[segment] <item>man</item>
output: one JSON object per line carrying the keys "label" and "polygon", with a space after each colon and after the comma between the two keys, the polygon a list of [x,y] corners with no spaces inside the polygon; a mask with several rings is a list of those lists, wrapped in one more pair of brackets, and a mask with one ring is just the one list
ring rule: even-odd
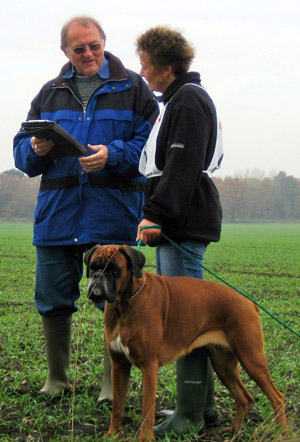
{"label": "man", "polygon": [[[54,145],[51,140],[39,138],[22,138],[19,132],[14,139],[15,166],[31,177],[42,175],[38,201],[34,217],[34,232],[33,243],[36,247],[37,255],[35,301],[38,312],[42,315],[45,336],[48,376],[41,392],[49,394],[60,394],[68,385],[67,373],[69,362],[72,314],[77,311],[76,301],[79,297],[79,285],[83,272],[82,256],[85,250],[94,244],[101,243],[135,244],[136,229],[142,215],[144,179],[138,172],[139,157],[156,116],[157,106],[145,83],[138,74],[126,69],[118,58],[105,50],[106,35],[97,21],[88,17],[77,17],[68,22],[61,30],[61,49],[69,60],[57,78],[46,83],[32,102],[27,120],[47,119],[55,121],[88,149],[88,154],[79,158],[67,156],[53,161],[49,155]],[[109,367],[106,367],[108,389],[103,396],[111,396]]]}

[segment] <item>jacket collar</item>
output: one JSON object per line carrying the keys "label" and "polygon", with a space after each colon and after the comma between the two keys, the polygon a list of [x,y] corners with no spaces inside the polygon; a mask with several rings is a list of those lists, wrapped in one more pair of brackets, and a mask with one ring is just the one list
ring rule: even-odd
{"label": "jacket collar", "polygon": [[[110,75],[109,68],[109,63],[105,56],[101,67],[97,74],[101,79],[105,80],[109,78],[109,73]],[[72,78],[75,74],[76,76],[76,70],[74,66],[72,64],[71,67],[66,73],[62,75],[65,78]]]}
{"label": "jacket collar", "polygon": [[179,89],[186,83],[190,83],[201,84],[200,75],[198,72],[188,72],[184,74],[177,77],[176,78],[167,88],[161,96],[157,98],[158,102],[163,102],[165,105]]}

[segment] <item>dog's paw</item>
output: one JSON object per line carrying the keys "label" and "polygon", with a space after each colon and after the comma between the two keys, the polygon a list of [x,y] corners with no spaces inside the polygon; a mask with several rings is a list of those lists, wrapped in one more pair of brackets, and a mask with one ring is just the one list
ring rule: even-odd
{"label": "dog's paw", "polygon": [[145,435],[143,438],[143,436],[139,438],[138,441],[139,442],[151,442],[155,441],[154,435],[152,438],[149,436],[145,437]]}
{"label": "dog's paw", "polygon": [[103,399],[98,398],[97,403],[97,405],[101,408],[105,406],[106,406],[111,409],[112,407],[112,400],[108,399],[107,398]]}
{"label": "dog's paw", "polygon": [[222,428],[218,431],[221,433],[233,433],[235,431],[232,426],[230,426],[228,427]]}
{"label": "dog's paw", "polygon": [[109,431],[103,436],[102,440],[104,440],[105,442],[105,440],[109,441],[118,440],[118,441],[120,440],[119,436],[119,432],[113,432]]}
{"label": "dog's paw", "polygon": [[155,439],[153,431],[149,429],[145,431],[141,430],[140,435],[138,441],[139,442],[147,442],[154,441]]}

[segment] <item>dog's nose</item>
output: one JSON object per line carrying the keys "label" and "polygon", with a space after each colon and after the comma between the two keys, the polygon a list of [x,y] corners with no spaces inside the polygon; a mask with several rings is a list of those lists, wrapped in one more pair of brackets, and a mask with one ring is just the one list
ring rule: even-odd
{"label": "dog's nose", "polygon": [[88,289],[88,295],[89,299],[95,300],[96,299],[103,296],[103,292],[97,281],[95,278],[92,278],[89,284]]}

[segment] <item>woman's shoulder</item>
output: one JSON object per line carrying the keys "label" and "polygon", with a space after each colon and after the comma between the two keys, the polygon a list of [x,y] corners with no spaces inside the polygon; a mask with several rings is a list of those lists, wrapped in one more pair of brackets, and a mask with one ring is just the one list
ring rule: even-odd
{"label": "woman's shoulder", "polygon": [[185,106],[189,108],[192,108],[200,110],[204,106],[214,107],[213,101],[205,89],[200,85],[196,83],[186,83],[180,87],[178,90],[173,96],[173,106]]}

